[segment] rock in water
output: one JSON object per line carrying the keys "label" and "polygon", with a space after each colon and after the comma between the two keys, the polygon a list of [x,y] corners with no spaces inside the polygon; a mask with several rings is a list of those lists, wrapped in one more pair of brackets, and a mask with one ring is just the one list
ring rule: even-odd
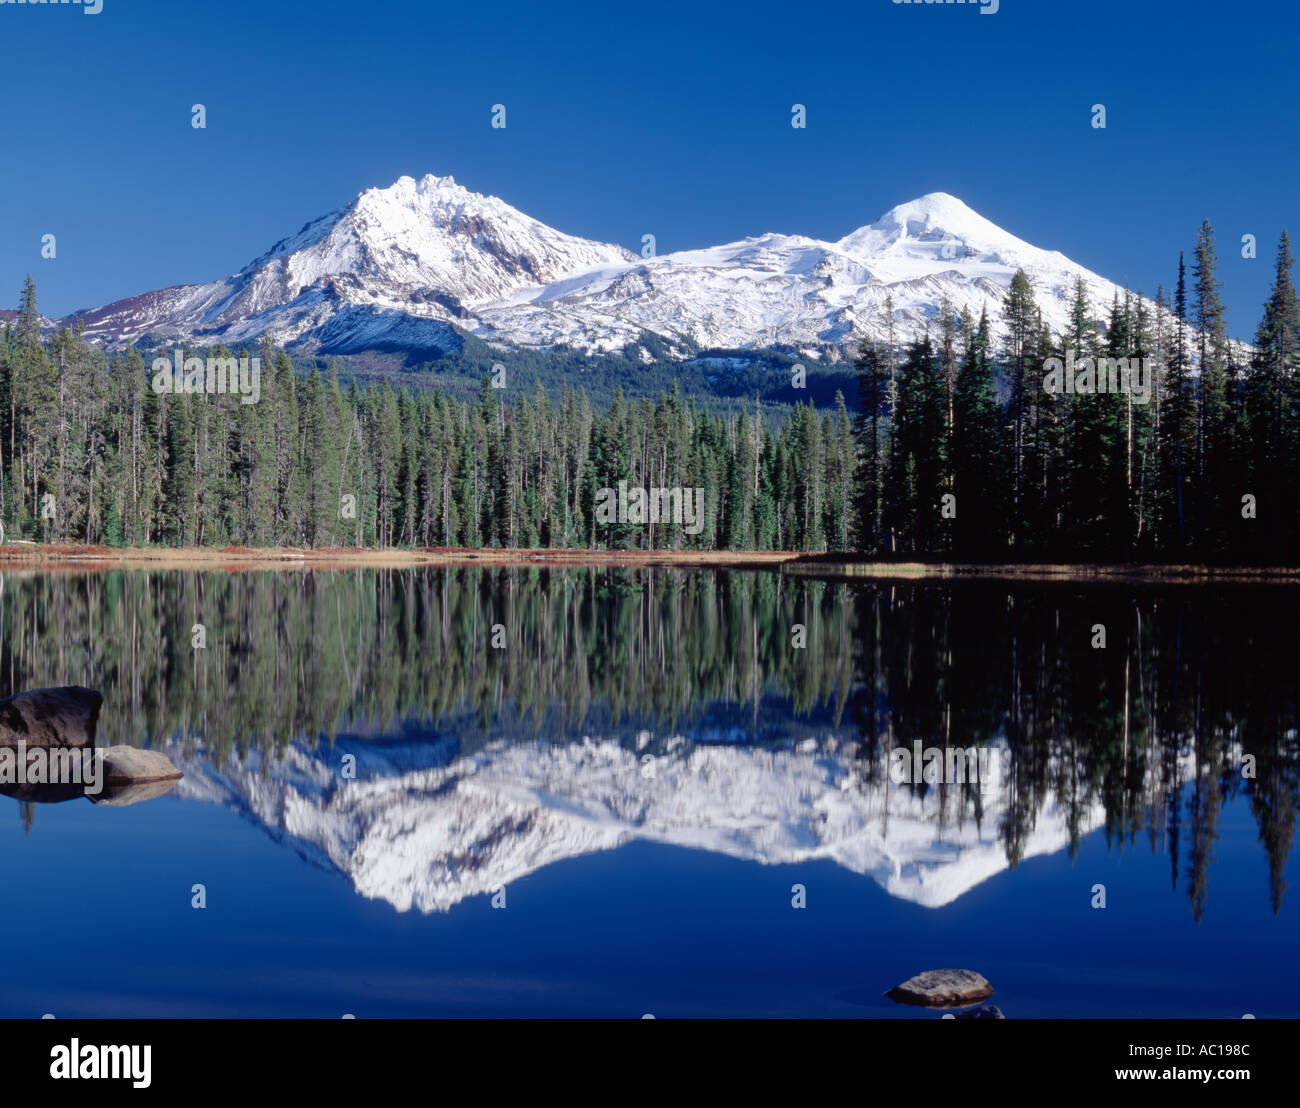
{"label": "rock in water", "polygon": [[139,749],[124,745],[109,747],[102,752],[103,762],[103,780],[106,785],[130,785],[179,779],[183,776],[166,755],[158,751]]}
{"label": "rock in water", "polygon": [[899,1003],[937,1007],[952,1007],[976,1004],[993,994],[993,987],[983,976],[973,971],[957,969],[941,969],[920,973],[884,994]]}
{"label": "rock in water", "polygon": [[1000,1020],[1006,1018],[1000,1009],[995,1005],[982,1005],[982,1006],[957,1013],[954,1018],[964,1020],[982,1020],[987,1019]]}
{"label": "rock in water", "polygon": [[102,695],[91,689],[73,686],[26,691],[0,701],[0,746],[17,746],[21,741],[29,747],[80,748],[94,746],[98,717],[103,700]]}

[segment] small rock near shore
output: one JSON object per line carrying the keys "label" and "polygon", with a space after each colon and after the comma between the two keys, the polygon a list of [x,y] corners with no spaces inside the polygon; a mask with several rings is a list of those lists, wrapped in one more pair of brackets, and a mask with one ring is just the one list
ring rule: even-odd
{"label": "small rock near shore", "polygon": [[124,745],[118,745],[103,750],[103,779],[108,784],[131,784],[178,779],[183,776],[166,755],[158,751],[140,749]]}
{"label": "small rock near shore", "polygon": [[994,990],[990,983],[981,975],[973,971],[960,969],[942,969],[921,972],[884,994],[899,1003],[937,1007],[951,1007],[972,1005],[989,998]]}

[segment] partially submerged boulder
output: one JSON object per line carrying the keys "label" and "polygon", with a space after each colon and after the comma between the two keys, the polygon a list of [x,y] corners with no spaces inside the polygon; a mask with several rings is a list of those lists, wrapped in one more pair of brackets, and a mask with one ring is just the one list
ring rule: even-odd
{"label": "partially submerged boulder", "polygon": [[27,747],[80,748],[94,748],[98,717],[103,701],[101,693],[77,685],[28,691],[0,700],[0,746],[15,746],[25,742]]}
{"label": "partially submerged boulder", "polygon": [[990,983],[981,975],[973,971],[958,969],[942,969],[928,971],[918,974],[884,994],[899,1003],[937,1007],[957,1007],[977,1004],[991,996],[994,990]]}
{"label": "partially submerged boulder", "polygon": [[122,807],[153,799],[170,791],[183,776],[163,754],[120,746],[100,751],[84,751],[85,764],[76,780],[59,782],[13,783],[0,780],[0,794],[18,801],[48,804],[60,803],[84,797],[97,805]]}
{"label": "partially submerged boulder", "polygon": [[104,698],[96,690],[75,686],[30,690],[0,701],[0,794],[25,802],[57,803],[84,796],[99,805],[124,806],[159,796],[170,790],[183,775],[162,752],[120,745],[101,750],[95,748],[97,722]]}
{"label": "partially submerged boulder", "polygon": [[162,752],[119,745],[105,749],[102,753],[103,763],[102,778],[105,785],[135,785],[178,780],[184,775]]}

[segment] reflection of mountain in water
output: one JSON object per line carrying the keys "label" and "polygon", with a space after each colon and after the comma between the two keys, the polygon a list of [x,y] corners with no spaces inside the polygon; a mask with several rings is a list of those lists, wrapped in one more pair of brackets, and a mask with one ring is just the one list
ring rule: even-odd
{"label": "reflection of mountain in water", "polygon": [[[277,834],[393,902],[436,906],[592,843],[602,847],[637,835],[708,845],[754,859],[830,856],[928,904],[1036,851],[1078,846],[1083,833],[1101,826],[1113,851],[1147,838],[1202,919],[1225,805],[1247,804],[1267,867],[1260,873],[1274,914],[1281,914],[1300,801],[1300,711],[1291,645],[1300,615],[1300,590],[1281,588],[1014,586],[999,582],[831,583],[780,574],[587,567],[578,569],[382,570],[349,572],[36,574],[10,579],[6,605],[33,618],[32,633],[0,635],[0,669],[15,687],[50,687],[74,680],[103,689],[102,742],[176,746],[215,797],[251,808]],[[937,799],[881,792],[880,764],[890,749],[918,742],[971,749],[999,743],[1009,752],[1004,797],[952,797],[941,815]],[[387,843],[386,809],[401,811],[405,836],[445,825],[404,877],[385,886],[378,874],[399,864],[401,843]],[[335,740],[372,768],[350,795],[328,787],[338,749],[315,769],[305,751]],[[682,736],[688,781],[630,780],[639,755],[664,756],[669,736]],[[832,734],[859,746],[826,752],[827,764],[790,752]],[[238,768],[219,778],[194,759],[198,750],[215,766],[277,766],[255,785]],[[590,734],[621,747],[572,765]],[[209,647],[196,651],[183,633],[202,611]],[[838,786],[852,772],[870,782],[864,796]],[[1091,647],[1095,625],[1108,629],[1105,649]],[[487,639],[495,625],[506,630],[501,649]],[[643,728],[658,736],[640,748],[634,736]]]}
{"label": "reflection of mountain in water", "polygon": [[[970,812],[973,794],[957,786],[923,795],[908,786],[863,782],[852,744],[802,742],[796,750],[679,746],[677,751],[643,765],[639,755],[614,741],[587,741],[560,746],[498,744],[441,765],[446,748],[424,747],[425,767],[413,768],[421,748],[347,748],[357,756],[357,780],[341,780],[342,747],[321,760],[296,743],[281,764],[264,767],[256,757],[218,773],[202,758],[189,759],[178,795],[219,803],[246,812],[278,837],[288,837],[302,853],[344,873],[363,896],[385,899],[399,909],[446,910],[460,901],[519,879],[560,860],[643,839],[712,851],[769,865],[825,858],[873,879],[892,895],[932,908],[950,903],[1010,864],[998,833],[1009,803],[1005,788],[985,787],[978,821]],[[1062,850],[1072,837],[1064,811],[1051,800],[1040,809],[1021,852],[1026,857]],[[1095,801],[1083,817],[1084,832],[1103,822],[1103,807]]]}

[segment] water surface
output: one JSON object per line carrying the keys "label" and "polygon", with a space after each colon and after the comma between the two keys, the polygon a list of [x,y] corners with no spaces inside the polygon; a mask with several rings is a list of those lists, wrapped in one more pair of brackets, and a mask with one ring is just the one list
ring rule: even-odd
{"label": "water surface", "polygon": [[[887,988],[922,969],[961,965],[986,974],[1007,1016],[1296,1016],[1300,934],[1288,896],[1300,772],[1293,634],[1300,608],[1294,589],[824,582],[760,571],[490,569],[7,574],[0,606],[0,693],[75,682],[104,692],[100,741],[162,747],[187,775],[168,796],[128,807],[0,801],[0,873],[11,907],[0,927],[0,1016],[639,1016],[738,1015],[936,1018],[882,997]],[[997,771],[982,782],[891,781],[889,754],[914,745],[987,751]]]}

